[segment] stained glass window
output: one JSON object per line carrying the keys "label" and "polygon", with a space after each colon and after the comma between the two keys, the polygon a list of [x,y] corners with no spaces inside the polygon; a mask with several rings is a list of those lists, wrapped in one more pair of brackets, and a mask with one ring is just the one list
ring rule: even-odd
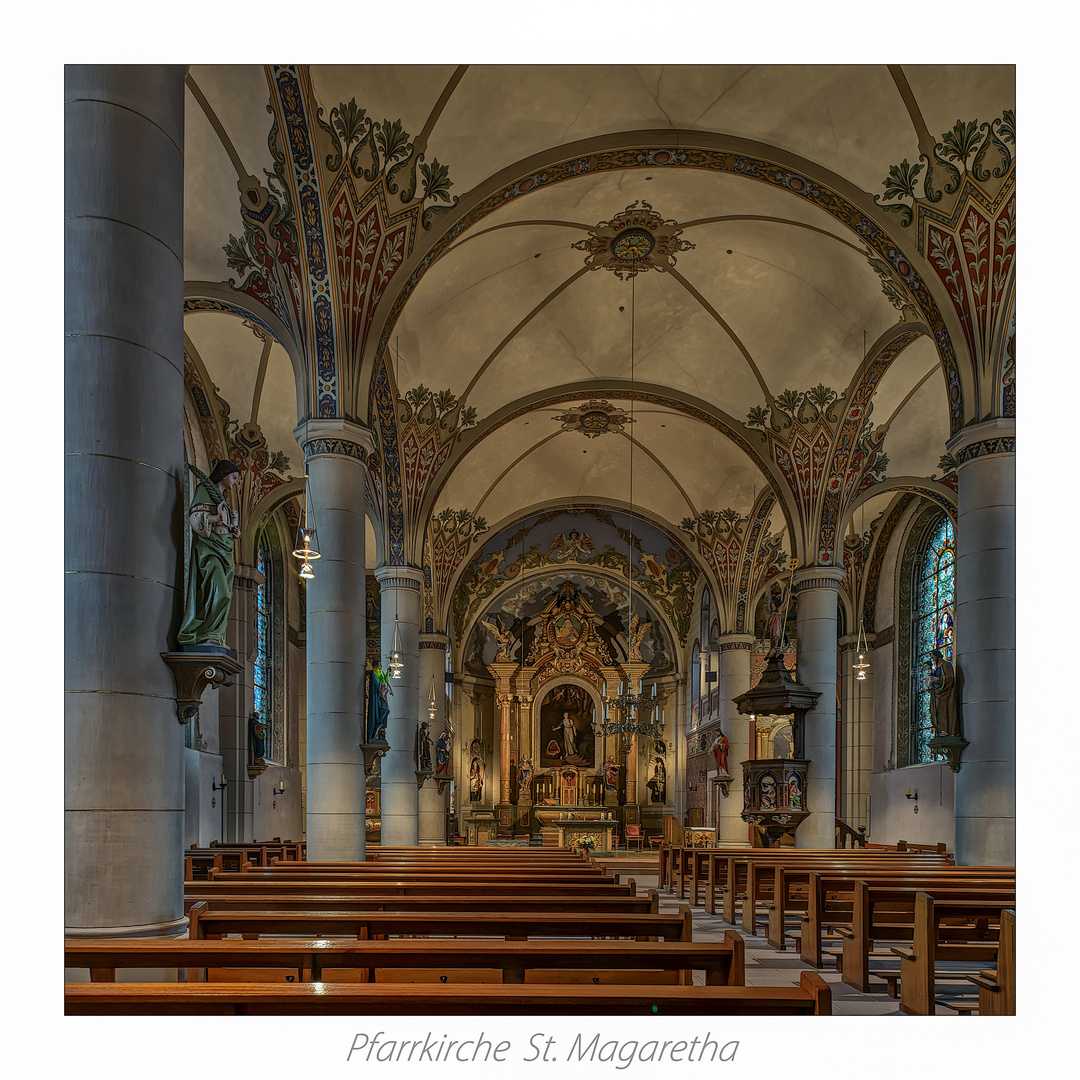
{"label": "stained glass window", "polygon": [[270,609],[271,583],[270,579],[272,562],[264,546],[264,538],[260,538],[257,554],[256,568],[263,576],[263,583],[256,588],[256,646],[254,668],[254,707],[266,723],[270,723],[271,700],[270,691],[271,669],[271,645],[272,639]]}
{"label": "stained glass window", "polygon": [[916,562],[912,615],[912,698],[915,703],[914,713],[912,762],[924,763],[935,759],[927,744],[932,736],[926,663],[932,664],[932,650],[940,650],[946,660],[953,662],[955,594],[955,535],[952,523],[946,515],[930,533]]}

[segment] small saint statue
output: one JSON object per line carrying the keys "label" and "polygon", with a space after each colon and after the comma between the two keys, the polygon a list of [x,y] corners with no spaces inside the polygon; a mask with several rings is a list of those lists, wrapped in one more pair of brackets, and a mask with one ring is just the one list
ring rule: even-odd
{"label": "small saint statue", "polygon": [[267,730],[267,726],[261,719],[260,713],[256,710],[251,713],[249,718],[250,724],[252,765],[265,765],[265,741]]}
{"label": "small saint statue", "polygon": [[188,513],[188,524],[191,531],[191,546],[185,607],[177,639],[180,646],[210,645],[223,647],[233,591],[234,569],[234,543],[240,537],[239,515],[228,507],[228,491],[242,479],[241,470],[234,462],[217,460],[208,476],[189,464],[189,468],[199,481]]}
{"label": "small saint statue", "polygon": [[432,771],[432,744],[429,732],[429,723],[423,720],[420,724],[418,735],[418,770],[422,771]]}
{"label": "small saint statue", "polygon": [[931,652],[932,660],[925,665],[929,678],[930,708],[932,724],[937,737],[961,737],[955,672],[952,664],[945,658],[940,650],[936,649]]}

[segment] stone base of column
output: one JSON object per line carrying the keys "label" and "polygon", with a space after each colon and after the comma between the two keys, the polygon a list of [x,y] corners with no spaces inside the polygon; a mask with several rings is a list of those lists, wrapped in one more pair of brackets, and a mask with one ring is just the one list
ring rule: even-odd
{"label": "stone base of column", "polygon": [[420,789],[418,797],[418,842],[421,847],[444,846],[446,842],[445,831],[445,798],[434,781],[428,778]]}
{"label": "stone base of column", "polygon": [[65,938],[87,941],[118,938],[127,939],[183,939],[188,937],[189,923],[187,916],[167,922],[128,926],[84,927],[65,927],[64,934]]}

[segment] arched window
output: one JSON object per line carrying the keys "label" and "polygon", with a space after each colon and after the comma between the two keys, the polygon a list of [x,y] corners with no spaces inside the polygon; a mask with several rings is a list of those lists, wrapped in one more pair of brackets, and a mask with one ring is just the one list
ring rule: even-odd
{"label": "arched window", "polygon": [[696,642],[693,649],[692,658],[691,693],[691,700],[695,702],[699,699],[700,695],[701,681],[701,660],[699,647]]}
{"label": "arched window", "polygon": [[939,649],[947,661],[953,662],[954,632],[956,548],[954,527],[948,516],[940,516],[924,533],[914,559],[910,615],[911,624],[910,661],[911,698],[909,748],[906,764],[926,763],[936,758],[927,745],[932,735],[929,694],[926,689],[925,665],[932,661],[932,652]]}
{"label": "arched window", "polygon": [[285,567],[279,531],[272,518],[259,533],[256,548],[256,567],[263,577],[263,583],[256,588],[253,679],[254,703],[268,729],[266,758],[277,764],[286,765],[285,684],[286,629],[285,622]]}
{"label": "arched window", "polygon": [[260,537],[257,553],[256,568],[263,577],[263,583],[257,586],[256,595],[255,659],[254,664],[254,708],[269,726],[271,719],[271,690],[273,641],[271,616],[272,576],[272,562],[266,544],[265,531]]}

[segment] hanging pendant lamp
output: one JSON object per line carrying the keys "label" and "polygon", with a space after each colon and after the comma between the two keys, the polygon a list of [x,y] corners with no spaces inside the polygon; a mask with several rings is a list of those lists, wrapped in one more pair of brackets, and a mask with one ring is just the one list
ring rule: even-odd
{"label": "hanging pendant lamp", "polygon": [[302,515],[298,526],[292,555],[301,562],[299,576],[307,581],[314,578],[311,562],[321,557],[318,547],[318,542],[314,511],[311,507],[308,492],[308,477],[305,473],[304,482]]}

